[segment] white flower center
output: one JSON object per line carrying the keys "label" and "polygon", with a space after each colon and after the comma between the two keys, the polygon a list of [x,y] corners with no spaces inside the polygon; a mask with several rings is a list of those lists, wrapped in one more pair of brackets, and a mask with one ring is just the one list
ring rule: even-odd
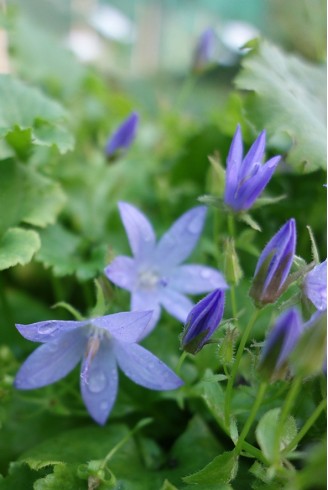
{"label": "white flower center", "polygon": [[160,275],[159,272],[153,269],[141,269],[138,274],[138,287],[141,289],[150,290],[154,290],[158,288],[160,286],[164,286],[164,288],[167,284],[167,282],[164,277],[163,279]]}

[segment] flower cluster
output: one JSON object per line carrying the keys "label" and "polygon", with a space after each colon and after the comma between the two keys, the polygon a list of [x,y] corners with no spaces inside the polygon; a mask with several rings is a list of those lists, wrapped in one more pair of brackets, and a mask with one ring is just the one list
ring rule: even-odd
{"label": "flower cluster", "polygon": [[[226,290],[228,285],[223,275],[215,268],[197,264],[183,264],[194,249],[203,230],[206,214],[206,206],[193,207],[178,218],[157,242],[153,227],[145,215],[137,208],[127,202],[118,202],[119,211],[133,257],[119,255],[105,268],[104,273],[113,284],[129,291],[131,298],[130,311],[78,321],[51,320],[26,325],[16,324],[17,330],[27,339],[41,344],[20,367],[15,380],[15,387],[24,390],[39,388],[59,380],[68,374],[81,360],[80,386],[83,400],[90,414],[97,423],[104,424],[112,410],[118,391],[118,368],[135,383],[152,390],[171,390],[181,386],[184,382],[159,359],[139,344],[155,327],[160,318],[162,308],[185,324],[181,339],[181,348],[188,353],[197,354],[211,339],[223,317]],[[302,291],[317,310],[309,322],[303,322],[297,309],[292,308],[280,315],[266,339],[258,366],[267,379],[282,377],[289,366],[290,356],[310,327],[317,330],[314,351],[323,337],[323,329],[316,327],[327,307],[327,260],[303,275]],[[262,165],[265,148],[265,131],[260,133],[244,158],[241,130],[238,125],[227,159],[226,180],[224,202],[234,213],[248,210],[266,187],[281,157],[275,156]],[[290,270],[295,257],[296,239],[296,219],[290,218],[264,247],[258,261],[249,293],[258,308],[276,302],[291,282]],[[139,118],[137,113],[132,113],[115,132],[107,143],[106,154],[110,157],[121,151],[126,151],[134,140]],[[199,55],[211,48],[212,31],[207,31],[199,48]],[[194,306],[188,295],[195,295],[209,293]],[[233,383],[232,377],[228,384],[228,404]],[[229,249],[236,255],[233,243]],[[230,284],[238,284],[234,279]]]}

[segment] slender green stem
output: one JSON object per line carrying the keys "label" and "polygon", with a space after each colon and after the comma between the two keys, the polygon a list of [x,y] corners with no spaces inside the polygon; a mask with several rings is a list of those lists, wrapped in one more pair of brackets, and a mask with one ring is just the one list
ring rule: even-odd
{"label": "slender green stem", "polygon": [[176,374],[179,375],[180,373],[180,371],[184,361],[186,358],[189,352],[183,351],[178,361],[178,363],[176,369]]}
{"label": "slender green stem", "polygon": [[242,355],[247,341],[250,334],[252,328],[259,314],[259,310],[255,310],[252,315],[247,326],[242,335],[240,343],[237,351],[236,358],[231,371],[231,375],[228,381],[225,396],[225,405],[224,409],[225,417],[225,423],[228,428],[229,426],[230,415],[231,409],[231,405],[232,393],[233,387]]}
{"label": "slender green stem", "polygon": [[242,448],[249,456],[259,460],[260,461],[264,464],[267,465],[268,463],[267,459],[266,459],[261,450],[255,447],[249,443],[245,441],[243,441],[242,446]]}
{"label": "slender green stem", "polygon": [[108,462],[119,449],[139,430],[152,422],[152,418],[147,418],[142,420],[141,420],[127,435],[112,448],[103,460],[102,463],[101,467],[104,468]]}
{"label": "slender green stem", "polygon": [[229,213],[228,216],[228,229],[229,233],[232,238],[235,238],[235,222],[234,215],[231,213]]}
{"label": "slender green stem", "polygon": [[291,411],[300,388],[302,381],[302,377],[298,376],[294,378],[284,404],[281,410],[275,434],[274,446],[275,462],[277,466],[279,465],[280,453],[280,444],[281,436],[283,431],[284,425]]}
{"label": "slender green stem", "polygon": [[238,439],[235,449],[236,453],[239,454],[242,448],[243,443],[256,417],[259,408],[262,402],[265,392],[267,388],[267,382],[262,382],[259,387],[259,389],[253,405],[251,411],[247,420]]}
{"label": "slender green stem", "polygon": [[321,401],[321,402],[295,437],[284,449],[282,452],[283,455],[287,454],[290,451],[298,444],[315,422],[322,412],[327,406],[327,400],[325,399]]}
{"label": "slender green stem", "polygon": [[191,72],[187,78],[186,78],[178,95],[176,103],[176,107],[177,109],[181,109],[188,98],[194,89],[198,80],[198,78],[196,74],[192,73]]}

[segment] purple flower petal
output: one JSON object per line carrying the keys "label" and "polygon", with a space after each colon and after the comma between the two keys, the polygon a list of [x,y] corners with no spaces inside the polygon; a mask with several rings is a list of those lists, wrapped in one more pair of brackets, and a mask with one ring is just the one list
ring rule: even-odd
{"label": "purple flower petal", "polygon": [[327,309],[327,260],[316,266],[306,275],[303,286],[305,295],[306,295],[318,310],[323,311]]}
{"label": "purple flower petal", "polygon": [[114,348],[117,361],[120,367],[127,377],[136,383],[149,389],[156,390],[168,390],[175,389],[183,385],[183,381],[167,366],[155,356],[145,349],[137,344],[124,344],[116,342]]}
{"label": "purple flower petal", "polygon": [[88,321],[75,321],[53,320],[48,320],[46,321],[42,321],[35,323],[26,325],[20,324],[16,324],[16,327],[22,336],[29,340],[37,342],[48,342],[54,340],[63,334],[67,333],[80,327],[88,324]]}
{"label": "purple flower petal", "polygon": [[242,207],[243,210],[247,210],[252,206],[255,201],[261,194],[274,173],[276,167],[280,161],[281,157],[277,156],[271,159],[263,165],[261,165],[256,173],[242,184],[239,189],[235,200],[237,207]]}
{"label": "purple flower petal", "polygon": [[156,247],[156,262],[167,268],[178,265],[190,255],[200,237],[203,228],[207,210],[205,206],[198,206],[183,214],[171,227],[163,236]]}
{"label": "purple flower petal", "polygon": [[159,295],[157,290],[153,291],[145,291],[139,290],[133,292],[131,298],[131,311],[144,311],[148,309],[152,311],[152,316],[147,326],[143,332],[143,336],[138,339],[140,340],[148,335],[153,329],[157,323],[159,319],[161,311],[159,300]]}
{"label": "purple flower petal", "polygon": [[58,338],[40,346],[32,353],[22,365],[17,374],[15,380],[15,387],[24,390],[39,388],[55,382],[67,375],[76,365],[79,361],[83,353],[87,340],[84,329],[66,333]]}
{"label": "purple flower petal", "polygon": [[225,202],[229,202],[233,201],[234,197],[238,184],[238,180],[243,154],[243,147],[242,136],[240,126],[238,123],[230,148],[227,159],[226,176],[225,198]]}
{"label": "purple flower petal", "polygon": [[174,289],[182,293],[191,294],[200,294],[212,291],[214,289],[227,289],[228,286],[222,274],[214,268],[192,264],[190,265],[182,265],[177,267],[170,273],[169,280],[169,286]]}
{"label": "purple flower petal", "polygon": [[185,321],[193,305],[192,301],[187,297],[172,289],[166,288],[161,291],[160,301],[164,308],[173,316],[182,322],[186,322]]}
{"label": "purple flower petal", "polygon": [[116,399],[118,386],[118,375],[116,362],[113,347],[109,340],[103,339],[99,348],[94,357],[91,361],[90,366],[86,366],[86,357],[81,367],[81,373],[87,372],[85,376],[81,374],[81,392],[83,400],[92,418],[99,424],[104,425],[111,411]]}
{"label": "purple flower petal", "polygon": [[194,354],[199,352],[218,327],[223,316],[225,297],[224,291],[218,289],[213,291],[195,305],[188,315],[181,340],[182,349]]}
{"label": "purple flower petal", "polygon": [[136,272],[136,265],[135,260],[129,257],[123,256],[118,256],[105,268],[104,272],[108,279],[116,285],[122,288],[126,289],[130,291],[134,288],[137,279]]}
{"label": "purple flower petal", "polygon": [[120,202],[118,205],[122,221],[125,228],[133,255],[137,258],[149,257],[149,256],[153,251],[155,243],[155,235],[151,224],[142,212],[133,206],[124,202]]}
{"label": "purple flower petal", "polygon": [[101,317],[91,320],[92,325],[97,326],[95,327],[106,329],[114,338],[124,342],[136,342],[144,337],[144,332],[148,329],[148,325],[152,316],[152,311],[135,311],[133,312],[122,312]]}
{"label": "purple flower petal", "polygon": [[263,165],[261,165],[265,149],[266,132],[262,131],[252,145],[247,154],[243,159],[242,137],[240,127],[238,124],[230,149],[227,159],[226,178],[224,201],[231,209],[237,212],[249,209],[264,189],[269,181],[281,157],[274,157]]}
{"label": "purple flower petal", "polygon": [[106,145],[105,151],[108,156],[112,156],[116,151],[122,150],[126,150],[132,143],[135,138],[139,119],[137,112],[133,112],[117,129],[109,139]]}
{"label": "purple flower petal", "polygon": [[249,173],[251,168],[257,163],[261,163],[264,155],[266,139],[266,132],[264,129],[259,135],[254,142],[246,155],[242,163],[240,171],[239,178],[241,181],[246,178]]}

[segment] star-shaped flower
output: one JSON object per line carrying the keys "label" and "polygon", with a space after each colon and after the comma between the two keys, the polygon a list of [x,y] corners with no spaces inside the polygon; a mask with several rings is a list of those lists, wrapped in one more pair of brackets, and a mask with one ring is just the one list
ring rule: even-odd
{"label": "star-shaped flower", "polygon": [[243,146],[241,130],[239,125],[238,125],[231,145],[227,159],[225,192],[224,201],[231,209],[237,212],[248,210],[265,188],[272,176],[281,158],[280,156],[275,156],[262,165],[265,148],[266,132],[262,131],[253,144],[243,159]]}
{"label": "star-shaped flower", "polygon": [[15,384],[16,388],[26,390],[39,388],[55,382],[67,375],[78,363],[82,359],[80,382],[82,398],[92,418],[101,425],[105,423],[115,402],[118,386],[118,367],[135,383],[152,390],[168,390],[175,389],[183,384],[182,380],[167,366],[155,356],[137,343],[143,336],[144,331],[152,316],[152,312],[124,312],[91,319],[83,321],[66,321],[58,320],[43,321],[27,325],[16,324],[17,328],[22,335],[29,340],[43,343],[28,358],[23,364],[16,375]]}
{"label": "star-shaped flower", "polygon": [[105,274],[115,284],[131,292],[131,310],[153,310],[153,317],[144,334],[148,334],[156,324],[159,319],[162,306],[173,316],[182,322],[186,320],[187,316],[193,305],[192,301],[184,294],[201,294],[217,289],[226,289],[228,286],[222,274],[214,268],[194,264],[186,265],[180,265],[192,252],[202,232],[206,214],[206,206],[199,206],[191,209],[181,216],[162,237],[157,244],[154,231],[149,221],[140,211],[130,204],[122,202],[118,204],[122,221],[124,225],[134,257],[120,256],[116,257],[112,263],[106,267]]}

